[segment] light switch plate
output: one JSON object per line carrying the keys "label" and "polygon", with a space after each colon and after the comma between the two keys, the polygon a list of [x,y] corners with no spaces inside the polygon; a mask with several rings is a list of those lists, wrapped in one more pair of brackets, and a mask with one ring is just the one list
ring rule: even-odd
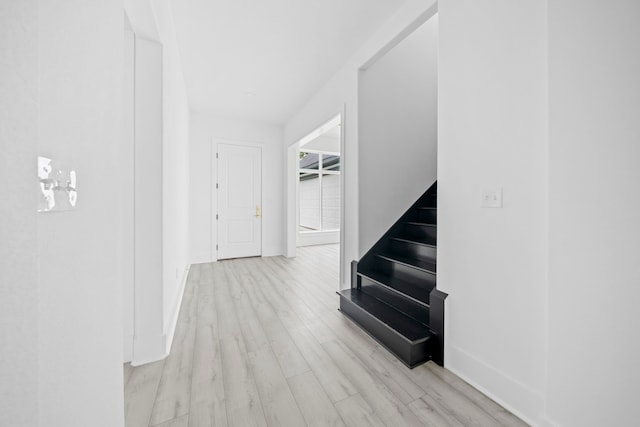
{"label": "light switch plate", "polygon": [[482,192],[481,207],[488,208],[502,208],[502,188],[495,188],[493,189],[483,190]]}
{"label": "light switch plate", "polygon": [[44,212],[66,211],[75,209],[77,201],[77,176],[75,170],[70,170],[61,166],[61,162],[44,157],[39,156],[37,160],[38,170],[38,201],[37,212]]}

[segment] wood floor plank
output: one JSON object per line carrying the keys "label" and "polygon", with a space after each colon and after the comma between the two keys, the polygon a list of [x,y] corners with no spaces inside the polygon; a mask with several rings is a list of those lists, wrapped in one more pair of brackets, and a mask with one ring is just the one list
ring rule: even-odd
{"label": "wood floor plank", "polygon": [[304,420],[274,354],[270,348],[263,348],[255,352],[249,354],[249,360],[256,383],[265,416],[269,426],[304,426]]}
{"label": "wood floor plank", "polygon": [[164,361],[159,361],[134,368],[125,390],[125,423],[126,427],[148,427],[150,422],[151,414],[154,406],[159,384],[161,379]]}
{"label": "wood floor plank", "polygon": [[212,403],[200,403],[192,404],[190,408],[188,427],[226,427],[228,426],[224,401],[219,401]]}
{"label": "wood floor plank", "polygon": [[212,325],[198,325],[197,337],[194,356],[192,373],[193,377],[192,384],[192,395],[191,402],[198,403],[206,402],[211,403],[224,400],[224,384],[220,347],[215,330]]}
{"label": "wood floor plank", "polygon": [[173,419],[181,417],[188,414],[190,405],[191,377],[191,373],[163,373],[156,397],[155,404],[152,413],[150,423],[152,426]]}
{"label": "wood floor plank", "polygon": [[383,382],[402,403],[407,404],[422,396],[425,392],[410,378],[410,374],[411,370],[403,365],[391,363],[385,358],[380,356],[379,352],[387,352],[387,350],[380,347],[374,340],[353,324],[351,320],[345,318],[337,320],[331,316],[325,316],[324,321],[332,331],[336,331],[342,342],[346,344],[354,353],[359,354],[365,364],[376,373],[378,379]]}
{"label": "wood floor plank", "polygon": [[[268,259],[259,267],[262,274],[269,279],[265,282],[266,288],[269,288],[274,294],[283,299],[283,303],[288,309],[292,309],[302,322],[310,322],[314,321],[317,314],[313,309],[313,305],[309,300],[302,297],[294,283],[289,285],[294,279],[286,274],[279,275],[281,272],[276,268],[272,266],[274,260]],[[274,277],[278,278],[277,282]]]}
{"label": "wood floor plank", "polygon": [[189,427],[200,427],[227,426],[224,385],[224,377],[222,367],[220,348],[216,324],[198,324],[194,354],[191,393],[189,416]]}
{"label": "wood floor plank", "polygon": [[151,427],[188,427],[189,419],[189,417],[190,416],[186,415],[181,417],[164,422],[160,424],[157,424]]}
{"label": "wood floor plank", "polygon": [[465,427],[461,422],[442,406],[428,395],[409,404],[408,406],[424,424],[426,427]]}
{"label": "wood floor plank", "polygon": [[200,267],[199,276],[193,283],[200,284],[208,284],[212,282],[213,278],[213,263],[205,263],[203,264],[199,264]]}
{"label": "wood floor plank", "polygon": [[199,285],[198,297],[197,314],[198,323],[207,325],[210,324],[217,324],[217,320],[216,315],[214,308],[214,295],[213,286],[205,286]]}
{"label": "wood floor plank", "polygon": [[219,332],[219,337],[221,340],[226,337],[233,337],[241,335],[241,331],[228,286],[229,281],[224,266],[217,264],[223,264],[217,262],[213,271],[214,293],[214,308],[216,315]]}
{"label": "wood floor plank", "polygon": [[359,393],[335,403],[335,406],[344,422],[348,426],[357,426],[380,427],[385,427],[384,423],[376,416],[372,408],[365,401]]}
{"label": "wood floor plank", "polygon": [[200,279],[202,266],[207,265],[205,264],[192,264],[189,270],[188,279],[188,281],[193,283],[197,283]]}
{"label": "wood floor plank", "polygon": [[311,371],[289,378],[289,384],[298,404],[301,409],[308,426],[312,427],[329,426],[344,426],[343,421],[322,387]]}
{"label": "wood floor plank", "polygon": [[281,333],[273,337],[270,342],[276,357],[284,374],[285,378],[289,378],[300,374],[301,373],[308,372],[310,368],[300,351],[291,338],[288,332],[284,328]]}
{"label": "wood floor plank", "polygon": [[165,360],[164,373],[176,373],[189,374],[192,367],[193,355],[196,331],[195,318],[192,323],[188,323],[182,322],[177,324],[172,345],[172,350]]}
{"label": "wood floor plank", "polygon": [[360,360],[342,343],[338,341],[333,341],[323,344],[323,346],[341,369],[344,375],[353,383],[360,393],[377,415],[385,424],[390,425],[422,426],[422,424],[415,415],[400,401],[396,398],[390,390],[361,364]]}
{"label": "wood floor plank", "polygon": [[527,424],[467,383],[459,377],[447,370],[433,363],[425,364],[425,368],[452,387],[458,392],[474,403],[497,420],[503,425],[507,427],[526,427]]}
{"label": "wood floor plank", "polygon": [[[237,289],[232,296],[237,317],[239,320],[239,325],[248,352],[255,352],[261,349],[269,347],[269,342],[261,323],[251,306],[244,292]],[[237,284],[231,282],[230,284],[232,287]]]}
{"label": "wood floor plank", "polygon": [[463,395],[459,393],[450,385],[437,376],[426,366],[422,366],[415,368],[417,377],[420,377],[427,397],[423,396],[423,400],[430,404],[431,407],[442,410],[441,414],[447,414],[456,419],[464,426],[483,427],[493,427],[500,424],[500,422],[487,413],[487,412]]}
{"label": "wood floor plank", "polygon": [[228,424],[233,427],[267,426],[261,403],[253,376],[251,371],[245,346],[241,336],[224,337],[220,342],[222,364],[225,375],[224,385],[226,409]]}
{"label": "wood floor plank", "polygon": [[197,298],[198,286],[190,282],[185,288],[183,296],[182,302],[179,313],[178,323],[190,323],[196,319],[197,315]]}
{"label": "wood floor plank", "polygon": [[322,347],[320,343],[316,341],[309,331],[305,329],[298,329],[290,332],[291,336],[310,366],[316,377],[326,392],[332,402],[337,402],[357,393],[357,391],[351,383],[342,373],[335,363]]}
{"label": "wood floor plank", "polygon": [[150,421],[152,426],[185,416],[189,414],[192,383],[192,372],[197,322],[197,312],[196,308],[197,292],[197,287],[191,284],[185,289],[184,304],[181,309],[172,345],[172,350],[164,362],[162,377],[158,389]]}
{"label": "wood floor plank", "polygon": [[385,349],[378,348],[369,354],[366,360],[370,362],[369,365],[378,375],[389,388],[400,398],[400,389],[406,397],[400,399],[406,404],[420,397],[425,394],[424,390],[413,381],[411,370],[405,366],[399,363],[394,364],[390,362],[385,358],[380,355]]}

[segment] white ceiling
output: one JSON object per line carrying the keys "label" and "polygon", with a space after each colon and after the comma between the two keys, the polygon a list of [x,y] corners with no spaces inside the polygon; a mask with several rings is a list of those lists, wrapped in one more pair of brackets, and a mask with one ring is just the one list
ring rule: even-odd
{"label": "white ceiling", "polygon": [[300,148],[304,147],[305,150],[315,150],[334,153],[340,153],[341,126],[337,123],[336,125],[325,131],[314,138],[300,143]]}
{"label": "white ceiling", "polygon": [[317,138],[300,147],[300,151],[309,151],[313,150],[328,153],[340,153],[340,138],[334,138],[323,136]]}
{"label": "white ceiling", "polygon": [[406,0],[172,0],[176,32],[191,108],[195,111],[272,123],[284,123],[325,83],[339,70],[342,65]]}

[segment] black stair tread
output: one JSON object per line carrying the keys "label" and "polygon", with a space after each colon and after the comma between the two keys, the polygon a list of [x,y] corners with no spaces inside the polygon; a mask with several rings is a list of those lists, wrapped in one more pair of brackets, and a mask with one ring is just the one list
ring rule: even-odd
{"label": "black stair tread", "polygon": [[429,328],[425,325],[415,320],[375,298],[357,289],[352,289],[342,290],[339,294],[361,308],[387,326],[413,343],[425,341],[430,335]]}
{"label": "black stair tread", "polygon": [[423,222],[409,221],[405,221],[404,224],[415,225],[420,226],[437,227],[437,224],[427,223]]}
{"label": "black stair tread", "polygon": [[402,235],[394,237],[391,237],[392,240],[396,240],[405,242],[410,243],[417,244],[434,248],[438,247],[437,246],[437,245],[433,243],[432,239],[423,238],[419,237],[409,237]]}
{"label": "black stair tread", "polygon": [[436,264],[434,263],[422,260],[418,260],[413,258],[407,258],[400,255],[388,253],[384,253],[375,255],[389,261],[401,263],[430,273],[435,274],[436,272]]}
{"label": "black stair tread", "polygon": [[[426,308],[428,307],[429,301],[428,291],[419,285],[408,281],[402,280],[380,272],[358,272],[359,275],[365,276],[371,280],[384,286],[391,288],[400,293],[418,302]],[[394,291],[390,290],[389,293],[395,293]],[[403,309],[404,304],[398,309]],[[371,294],[371,292],[365,291],[366,292]],[[398,298],[402,298],[400,295]],[[408,301],[406,304],[410,304]]]}
{"label": "black stair tread", "polygon": [[437,207],[421,206],[417,206],[416,209],[429,210],[437,210]]}

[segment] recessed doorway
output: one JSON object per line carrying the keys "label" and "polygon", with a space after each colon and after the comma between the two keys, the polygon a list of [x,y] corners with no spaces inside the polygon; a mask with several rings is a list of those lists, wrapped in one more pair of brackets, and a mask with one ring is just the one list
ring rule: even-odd
{"label": "recessed doorway", "polygon": [[321,244],[336,244],[340,242],[341,168],[341,161],[340,150],[341,140],[340,123],[329,126],[320,133],[300,142],[298,149],[298,221],[297,228],[298,232],[297,247]]}
{"label": "recessed doorway", "polygon": [[[287,256],[292,257],[296,256],[297,248],[320,245],[335,245],[337,250],[342,254],[341,237],[343,233],[342,226],[344,211],[343,153],[344,147],[342,121],[341,113],[312,131],[288,148],[288,192],[289,196]],[[339,271],[343,270],[343,261],[340,255]],[[341,274],[335,280],[338,287]]]}

